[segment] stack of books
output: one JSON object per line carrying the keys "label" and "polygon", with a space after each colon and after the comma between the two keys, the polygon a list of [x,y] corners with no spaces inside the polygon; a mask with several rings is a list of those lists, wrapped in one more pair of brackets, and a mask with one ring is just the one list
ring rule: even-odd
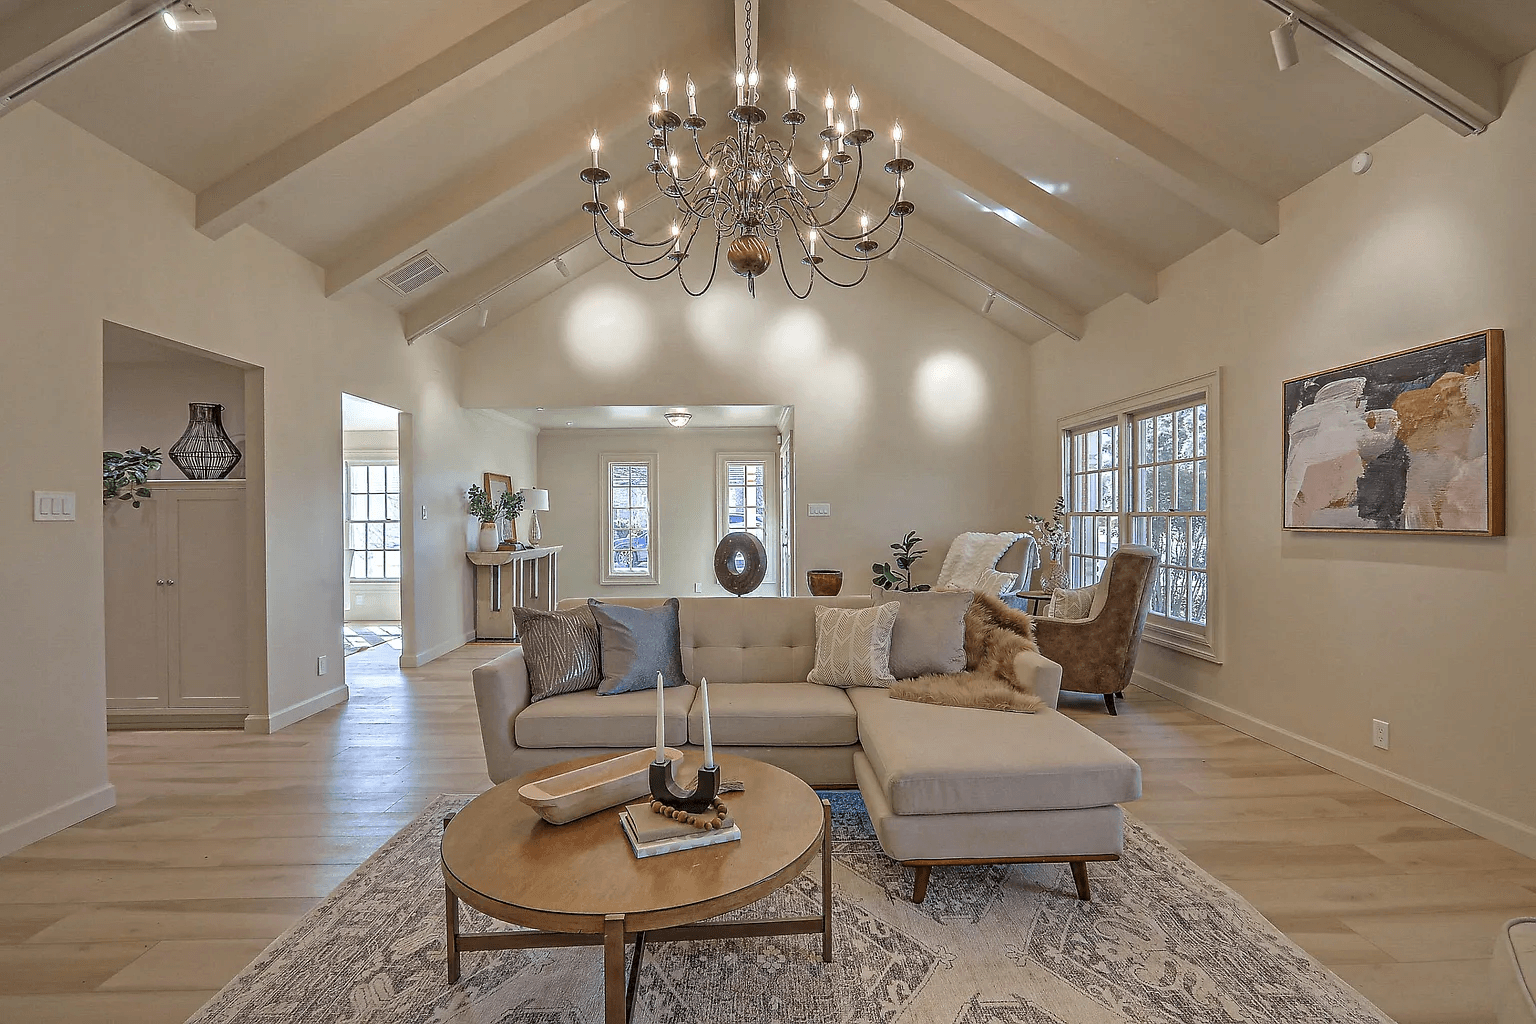
{"label": "stack of books", "polygon": [[730,817],[725,818],[720,829],[702,830],[651,811],[649,802],[626,805],[620,813],[621,826],[637,858],[644,858],[691,849],[741,840],[740,829]]}

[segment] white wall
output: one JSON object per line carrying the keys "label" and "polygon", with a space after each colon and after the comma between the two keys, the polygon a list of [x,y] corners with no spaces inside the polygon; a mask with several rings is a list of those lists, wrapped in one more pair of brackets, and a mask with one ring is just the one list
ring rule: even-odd
{"label": "white wall", "polygon": [[[932,581],[952,537],[967,530],[1019,529],[1033,508],[1027,500],[1029,347],[898,268],[882,262],[856,289],[817,288],[810,302],[796,302],[775,279],[764,278],[755,300],[747,296],[744,281],[723,273],[703,299],[691,299],[673,282],[641,283],[616,264],[594,270],[480,336],[465,349],[463,397],[467,405],[493,407],[628,405],[793,405],[795,410],[797,491],[797,590],[804,593],[803,570],[812,567],[842,568],[849,592],[868,587],[870,563],[888,557],[888,545],[909,530],[919,531],[933,552],[917,569],[917,579]],[[831,502],[832,517],[807,519],[807,502]]]}
{"label": "white wall", "polygon": [[[1536,66],[1528,63],[1504,115],[1484,136],[1461,139],[1425,116],[1374,147],[1375,168],[1361,178],[1340,166],[1283,202],[1281,235],[1261,247],[1229,233],[1163,273],[1158,302],[1145,306],[1123,299],[1090,316],[1086,338],[1078,345],[1056,338],[1036,346],[1032,417],[1036,474],[1042,496],[1058,489],[1057,417],[1223,366],[1222,553],[1226,656],[1220,666],[1147,645],[1138,664],[1156,689],[1489,836],[1536,855],[1536,687],[1530,686],[1536,654],[1536,366],[1531,358],[1536,312]],[[1496,327],[1507,330],[1508,537],[1499,539],[1285,533],[1281,529],[1281,381],[1381,354]],[[1373,717],[1391,722],[1391,750],[1376,750],[1369,740]]]}
{"label": "white wall", "polygon": [[[656,430],[626,429],[542,429],[538,439],[538,480],[550,493],[550,511],[539,514],[544,545],[565,545],[560,555],[561,599],[570,597],[689,596],[699,592],[709,596],[730,596],[714,577],[713,560],[718,537],[716,502],[716,453],[763,452],[777,466],[777,428],[663,428]],[[603,453],[654,453],[658,459],[653,487],[657,544],[653,549],[659,571],[659,585],[604,585],[600,583],[605,490],[601,461]],[[769,481],[769,497],[776,502],[777,476]],[[526,534],[526,514],[519,529]]]}
{"label": "white wall", "polygon": [[[205,359],[190,357],[168,362],[106,362],[103,367],[103,450],[121,451],[142,446],[161,449],[164,462],[155,479],[187,479],[168,455],[187,427],[190,402],[216,403],[224,406],[221,416],[224,428],[243,453],[245,446],[244,405],[245,371],[238,367]],[[247,475],[244,458],[230,474],[230,479],[242,479]]]}
{"label": "white wall", "polygon": [[[418,655],[453,647],[473,628],[462,489],[487,469],[532,477],[532,436],[482,414],[464,411],[457,402],[458,350],[433,338],[405,345],[396,315],[366,299],[327,300],[318,268],[248,227],[213,242],[194,230],[194,196],[35,103],[0,120],[0,426],[0,477],[10,486],[0,512],[0,628],[6,656],[0,696],[0,853],[111,804],[105,756],[101,510],[96,502],[102,435],[102,330],[109,320],[264,369],[264,489],[267,600],[267,692],[258,695],[257,728],[311,712],[346,695],[338,674],[316,676],[317,654],[340,665],[342,519],[339,511],[342,390],[410,412],[415,449],[412,545],[416,568],[408,625]],[[32,523],[29,492],[34,489],[72,490],[79,496],[77,523]]]}

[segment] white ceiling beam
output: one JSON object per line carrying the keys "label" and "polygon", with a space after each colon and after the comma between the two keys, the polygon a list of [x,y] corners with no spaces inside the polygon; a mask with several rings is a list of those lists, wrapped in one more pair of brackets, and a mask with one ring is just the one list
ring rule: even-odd
{"label": "white ceiling beam", "polygon": [[[1106,283],[1147,303],[1155,301],[1158,295],[1157,270],[1120,237],[1097,226],[1075,206],[1051,194],[953,134],[913,113],[909,107],[865,82],[859,86],[865,112],[877,111],[902,123],[905,146],[943,172],[1028,221],[1040,233],[1055,239],[1090,262]],[[824,54],[816,54],[808,69],[811,75],[823,74],[831,65]]]}
{"label": "white ceiling beam", "polygon": [[46,0],[30,4],[0,23],[0,98],[19,92],[81,48],[135,24],[166,6],[163,0]]}
{"label": "white ceiling beam", "polygon": [[[654,92],[655,76],[650,72],[602,90],[598,97],[573,110],[564,111],[520,136],[465,173],[448,182],[423,204],[398,214],[382,224],[371,226],[346,240],[325,263],[325,293],[331,296],[367,278],[426,245],[432,237],[456,224],[515,189],[542,178],[588,150],[588,138],[594,129],[606,140],[644,116],[646,104],[639,99]],[[701,52],[696,49],[678,53],[660,67],[676,70],[686,67],[689,60],[707,63]],[[613,97],[637,96],[633,110],[615,105]],[[715,83],[710,80],[695,84],[705,90]]]}
{"label": "white ceiling beam", "polygon": [[342,145],[429,96],[439,103],[446,95],[472,89],[513,61],[511,51],[585,7],[596,8],[585,13],[592,18],[618,4],[611,0],[527,0],[511,12],[302,131],[198,194],[196,204],[197,227],[205,234],[217,239],[258,212],[263,196],[286,179]]}
{"label": "white ceiling beam", "polygon": [[[1486,124],[1496,120],[1502,114],[1503,100],[1500,71],[1491,59],[1424,22],[1404,6],[1389,0],[1280,0],[1272,6],[1301,12],[1339,33],[1351,43],[1388,64],[1439,99]],[[1376,78],[1381,77],[1336,47],[1329,47],[1336,57]],[[1442,113],[1431,107],[1438,118]]]}
{"label": "white ceiling beam", "polygon": [[1022,88],[1012,90],[1048,116],[1086,138],[1221,223],[1261,243],[1279,234],[1278,203],[1111,97],[1104,94],[1005,33],[985,23],[946,0],[854,0],[916,37],[932,44],[937,36],[958,48],[968,64],[991,65]]}
{"label": "white ceiling beam", "polygon": [[[579,209],[552,227],[526,241],[510,247],[478,267],[457,277],[402,311],[402,323],[406,339],[411,342],[440,327],[507,286],[553,260],[593,236],[593,216]],[[623,191],[636,195],[655,181],[649,174],[624,184]],[[605,189],[605,201],[611,201],[615,192]]]}
{"label": "white ceiling beam", "polygon": [[[896,248],[892,258],[904,263],[910,260],[938,258],[939,262],[951,264],[950,270],[975,279],[979,286],[1007,297],[1044,324],[1074,340],[1080,340],[1085,330],[1084,315],[1055,294],[1028,281],[944,233],[915,214],[905,224],[902,241]],[[915,242],[931,254],[907,243]]]}

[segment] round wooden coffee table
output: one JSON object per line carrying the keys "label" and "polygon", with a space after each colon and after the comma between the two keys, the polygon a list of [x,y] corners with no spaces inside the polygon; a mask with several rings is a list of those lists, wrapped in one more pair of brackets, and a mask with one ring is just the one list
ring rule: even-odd
{"label": "round wooden coffee table", "polygon": [[[605,1023],[624,1024],[631,1013],[646,942],[821,933],[823,960],[832,960],[830,806],[795,775],[756,760],[718,754],[722,778],[744,782],[746,791],[723,796],[743,834],[740,841],[641,859],[634,857],[614,807],[559,827],[547,824],[517,798],[519,786],[604,759],[596,756],[572,760],[504,782],[481,795],[445,823],[441,854],[446,893],[448,980],[458,981],[462,952],[588,945],[604,946]],[[790,883],[815,857],[819,845],[822,865],[821,915],[708,924],[697,923],[749,905]],[[467,934],[458,932],[459,900],[490,916],[534,931]],[[636,952],[625,984],[625,945],[633,942]],[[696,750],[685,758],[686,769],[697,769],[702,757]]]}

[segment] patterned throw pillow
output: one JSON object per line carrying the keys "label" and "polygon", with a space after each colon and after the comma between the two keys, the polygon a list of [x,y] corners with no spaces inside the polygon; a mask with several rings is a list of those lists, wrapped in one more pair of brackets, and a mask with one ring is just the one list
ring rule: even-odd
{"label": "patterned throw pillow", "polygon": [[815,665],[808,677],[809,682],[839,687],[862,686],[889,687],[895,682],[890,670],[890,650],[892,633],[900,604],[887,603],[861,609],[839,608],[822,605],[815,608],[816,640]]}
{"label": "patterned throw pillow", "polygon": [[984,593],[994,597],[999,597],[1005,592],[1012,590],[1016,585],[1018,578],[1017,574],[1000,572],[994,569],[985,569],[979,576],[971,589],[978,593]]}
{"label": "patterned throw pillow", "polygon": [[597,625],[590,610],[583,608],[554,612],[514,606],[512,613],[522,645],[529,678],[530,703],[552,696],[597,688],[601,681]]}
{"label": "patterned throw pillow", "polygon": [[1067,620],[1081,620],[1088,619],[1096,587],[1091,586],[1074,590],[1058,589],[1053,592],[1047,610],[1046,617]]}

